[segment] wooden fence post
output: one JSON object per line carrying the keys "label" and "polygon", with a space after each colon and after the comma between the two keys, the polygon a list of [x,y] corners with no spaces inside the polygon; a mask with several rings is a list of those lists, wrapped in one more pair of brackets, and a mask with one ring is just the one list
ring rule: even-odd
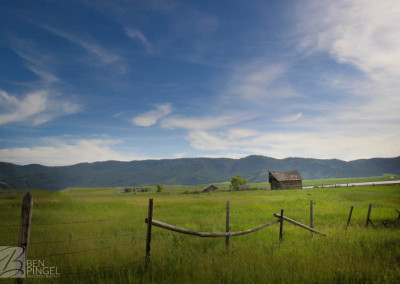
{"label": "wooden fence post", "polygon": [[372,204],[369,204],[368,214],[367,215],[366,226],[368,229],[368,224],[371,223],[371,224],[375,229],[375,226],[372,222],[370,218],[370,216]]}
{"label": "wooden fence post", "polygon": [[352,205],[350,211],[347,222],[345,229],[346,232],[347,230],[347,229],[350,223],[352,215],[353,207]]}
{"label": "wooden fence post", "polygon": [[[24,263],[26,263],[28,249],[30,230],[31,221],[33,204],[33,196],[28,192],[27,192],[23,199],[22,203],[21,216],[20,230],[19,235],[18,246],[23,248],[25,253],[25,256]],[[18,278],[17,282],[22,284],[22,279]]]}
{"label": "wooden fence post", "polygon": [[281,209],[281,213],[280,224],[280,230],[279,239],[281,243],[283,239],[283,219],[284,221],[283,217],[284,211],[285,210]]}
{"label": "wooden fence post", "polygon": [[[313,215],[313,200],[310,200],[310,228],[314,228],[313,223],[314,220]],[[313,237],[313,232],[311,232],[311,237]]]}
{"label": "wooden fence post", "polygon": [[147,229],[146,248],[146,263],[148,263],[150,259],[151,240],[152,221],[153,211],[153,199],[149,199],[148,215],[147,222]]}
{"label": "wooden fence post", "polygon": [[[226,207],[226,232],[230,232],[230,202],[228,199]],[[229,236],[227,236],[225,242],[225,244],[227,252],[228,252],[229,248]]]}
{"label": "wooden fence post", "polygon": [[396,221],[395,220],[395,224],[398,224],[400,221],[400,211],[396,209],[395,209],[399,214],[399,215]]}

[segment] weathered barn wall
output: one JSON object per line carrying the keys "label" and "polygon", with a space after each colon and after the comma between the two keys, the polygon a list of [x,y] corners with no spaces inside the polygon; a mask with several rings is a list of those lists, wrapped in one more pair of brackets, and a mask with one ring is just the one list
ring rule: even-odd
{"label": "weathered barn wall", "polygon": [[271,185],[271,189],[302,189],[302,179],[298,171],[296,169],[295,171],[287,172],[269,172],[269,181]]}

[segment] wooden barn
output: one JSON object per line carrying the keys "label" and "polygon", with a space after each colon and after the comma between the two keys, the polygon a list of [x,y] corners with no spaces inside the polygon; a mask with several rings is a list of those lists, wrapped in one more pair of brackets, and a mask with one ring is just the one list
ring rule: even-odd
{"label": "wooden barn", "polygon": [[269,174],[269,182],[271,185],[271,189],[302,189],[302,178],[300,174],[297,170],[292,170],[294,171],[284,172],[270,171]]}
{"label": "wooden barn", "polygon": [[203,192],[210,192],[214,191],[218,189],[219,188],[213,185],[211,185],[203,189]]}

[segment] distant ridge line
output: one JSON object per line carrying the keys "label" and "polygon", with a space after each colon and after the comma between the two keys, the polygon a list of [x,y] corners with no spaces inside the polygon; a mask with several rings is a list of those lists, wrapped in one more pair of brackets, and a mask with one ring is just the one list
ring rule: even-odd
{"label": "distant ridge line", "polygon": [[159,183],[164,184],[175,184],[188,185],[205,184],[229,181],[233,175],[240,174],[251,182],[268,182],[268,171],[288,171],[297,169],[304,179],[346,178],[376,176],[387,174],[400,175],[400,157],[361,159],[348,162],[336,159],[294,158],[277,159],[258,155],[252,155],[240,159],[222,158],[188,158],[153,160],[143,160],[126,162],[114,161],[83,163],[67,166],[46,166],[35,164],[20,166],[9,163],[0,162],[0,179],[2,183],[17,189],[27,189],[34,188],[48,190],[60,190],[69,187],[103,187],[155,185]]}

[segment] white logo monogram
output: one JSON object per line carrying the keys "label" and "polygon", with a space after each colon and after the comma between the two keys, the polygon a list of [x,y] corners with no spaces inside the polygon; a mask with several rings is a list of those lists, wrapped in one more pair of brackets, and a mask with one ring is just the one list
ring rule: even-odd
{"label": "white logo monogram", "polygon": [[0,246],[0,278],[25,278],[25,249],[21,247]]}

